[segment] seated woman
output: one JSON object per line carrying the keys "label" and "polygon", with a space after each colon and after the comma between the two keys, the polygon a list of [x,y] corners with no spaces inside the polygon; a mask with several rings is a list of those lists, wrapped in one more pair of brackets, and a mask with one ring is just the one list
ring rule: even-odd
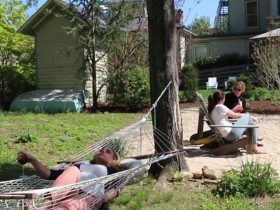
{"label": "seated woman", "polygon": [[[236,119],[238,119],[234,124],[235,125],[256,125],[256,119],[248,114],[234,112],[224,105],[225,98],[225,94],[221,91],[217,91],[208,97],[208,111],[214,124],[218,125],[222,125],[229,126],[233,123],[228,120],[229,117]],[[218,129],[223,138],[224,138],[228,141],[233,141],[241,137],[244,132],[246,128],[240,128],[222,127],[218,127]],[[253,152],[256,154],[264,154],[264,152],[260,150],[257,144],[257,135],[258,133],[257,128],[253,128],[252,139],[253,137]]]}
{"label": "seated woman", "polygon": [[[232,86],[232,92],[230,92],[225,95],[225,101],[224,105],[228,107],[230,109],[235,112],[244,113],[248,112],[247,111],[246,99],[243,96],[244,91],[245,93],[246,87],[243,81],[236,81]],[[252,119],[257,123],[259,123],[258,119],[255,117]],[[258,137],[258,141],[259,141],[263,140],[263,137]],[[245,133],[246,135],[246,130]],[[261,145],[263,144],[258,144]]]}
{"label": "seated woman", "polygon": [[[31,163],[38,172],[41,177],[45,179],[54,180],[52,187],[62,186],[76,183],[115,173],[119,171],[119,167],[120,159],[119,155],[110,148],[103,148],[98,152],[90,162],[90,164],[76,164],[66,169],[56,170],[50,169],[33,156],[24,152],[19,152],[17,158],[18,162],[22,164]],[[93,208],[98,210],[104,201],[104,199],[100,199],[101,196],[106,199],[114,198],[117,194],[117,190],[112,189],[107,192],[104,197],[104,189],[103,185],[88,187],[81,190],[88,195],[81,199],[77,192],[78,191],[68,190],[61,193],[50,192],[42,206],[40,210],[48,209],[63,210],[61,209],[74,210],[87,210]],[[101,201],[95,202],[97,198]],[[95,206],[91,206],[93,202]]]}
{"label": "seated woman", "polygon": [[232,86],[232,92],[227,93],[225,96],[225,101],[224,105],[228,107],[230,109],[235,112],[246,113],[246,100],[242,95],[245,91],[245,85],[243,81],[236,81]]}

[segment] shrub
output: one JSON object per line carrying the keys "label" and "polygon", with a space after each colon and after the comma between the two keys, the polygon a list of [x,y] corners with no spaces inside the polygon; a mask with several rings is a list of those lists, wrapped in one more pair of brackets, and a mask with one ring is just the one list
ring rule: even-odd
{"label": "shrub", "polygon": [[216,67],[215,63],[216,63],[218,59],[218,55],[217,57],[210,57],[204,58],[200,58],[196,60],[195,61],[193,64],[195,67],[196,68],[201,70],[204,69],[209,69],[214,68]]}
{"label": "shrub", "polygon": [[19,136],[21,137],[17,138],[18,139],[14,142],[17,143],[25,143],[34,142],[36,139],[36,137],[28,133],[29,134],[23,134]]}
{"label": "shrub", "polygon": [[271,90],[270,95],[271,95],[271,99],[270,97],[271,100],[271,103],[275,105],[279,103],[280,101],[280,90]]}
{"label": "shrub", "polygon": [[270,99],[271,97],[270,91],[266,88],[256,87],[258,88],[256,88],[253,90],[251,90],[250,95],[250,99],[252,100],[261,101]]}
{"label": "shrub", "polygon": [[185,80],[185,85],[184,89],[186,94],[187,99],[193,101],[196,97],[196,92],[198,89],[198,71],[190,62],[183,67],[181,71],[185,75],[186,81]]}
{"label": "shrub", "polygon": [[129,107],[135,108],[139,108],[145,106],[149,104],[150,96],[149,82],[149,78],[147,69],[144,69],[140,67],[135,68],[127,71],[121,72],[114,74],[109,78],[108,95],[108,101],[114,104],[123,105]]}
{"label": "shrub", "polygon": [[240,55],[237,53],[233,53],[229,54],[225,54],[220,56],[217,62],[219,67],[227,66],[231,66],[238,65],[247,64],[248,62],[248,56],[246,55]]}
{"label": "shrub", "polygon": [[178,94],[179,98],[179,102],[186,102],[187,100],[187,96],[185,92],[186,91],[179,91],[179,96]]}
{"label": "shrub", "polygon": [[10,105],[14,98],[23,93],[30,90],[35,89],[35,87],[31,80],[29,80],[25,79],[23,75],[15,71],[13,67],[9,67],[5,68],[0,68],[0,107],[4,107],[5,109],[9,108]]}
{"label": "shrub", "polygon": [[121,140],[123,139],[115,138],[117,139],[113,139],[108,143],[108,147],[112,149],[117,152],[120,156],[121,157],[126,157],[126,155],[127,155],[129,151],[127,151],[128,146],[127,145],[128,143],[124,141]]}
{"label": "shrub", "polygon": [[175,182],[181,182],[182,181],[184,176],[183,175],[180,171],[176,171],[173,175],[172,180]]}
{"label": "shrub", "polygon": [[248,64],[249,59],[247,55],[240,55],[236,53],[232,53],[230,54],[226,54],[214,57],[199,58],[194,62],[194,66],[198,69],[202,70],[203,69],[207,69],[223,67],[228,66],[240,65],[244,64]]}
{"label": "shrub", "polygon": [[273,169],[269,163],[262,164],[255,162],[248,162],[243,164],[240,171],[232,170],[225,175],[217,185],[213,192],[215,195],[222,196],[228,196],[243,195],[248,197],[252,197],[269,195],[273,195],[280,192],[280,184],[276,170]]}
{"label": "shrub", "polygon": [[227,90],[231,90],[233,85],[236,81],[237,80],[227,80]]}
{"label": "shrub", "polygon": [[259,40],[259,41],[254,43],[253,48],[252,54],[251,55],[254,61],[257,68],[256,69],[256,78],[259,83],[264,87],[265,87],[269,89],[280,89],[279,67],[280,65],[279,55],[280,51],[280,40],[278,36],[274,36],[276,37],[271,37],[264,39]]}

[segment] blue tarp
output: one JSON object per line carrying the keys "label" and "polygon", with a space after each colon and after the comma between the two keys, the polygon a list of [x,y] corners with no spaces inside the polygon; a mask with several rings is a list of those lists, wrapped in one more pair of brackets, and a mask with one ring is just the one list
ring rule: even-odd
{"label": "blue tarp", "polygon": [[10,111],[22,111],[43,112],[51,113],[68,112],[80,112],[85,106],[85,104],[88,99],[86,95],[84,90],[70,89],[48,89],[46,90],[36,90],[27,92],[22,94],[15,99],[12,103],[10,107]]}

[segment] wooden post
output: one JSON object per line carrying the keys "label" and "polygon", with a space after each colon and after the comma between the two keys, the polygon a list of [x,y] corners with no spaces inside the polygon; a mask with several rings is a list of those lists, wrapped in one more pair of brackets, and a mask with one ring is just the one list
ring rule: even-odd
{"label": "wooden post", "polygon": [[[246,152],[248,154],[253,154],[253,141],[252,136],[253,138],[252,132],[253,134],[253,129],[255,129],[259,127],[256,125],[210,125],[210,127],[223,127],[240,128],[246,128],[247,130],[246,145],[247,143]],[[227,145],[233,145],[234,143],[239,141],[239,140],[234,142],[230,144]],[[239,148],[242,148],[239,146],[246,146],[242,144],[243,145],[238,145]],[[225,151],[224,152],[225,154]]]}
{"label": "wooden post", "polygon": [[197,135],[197,139],[201,139],[203,136],[204,119],[204,113],[202,109],[200,107],[199,112],[198,126]]}
{"label": "wooden post", "polygon": [[249,154],[253,154],[252,146],[253,142],[252,137],[253,128],[249,128],[248,126],[247,131],[247,146],[246,153]]}

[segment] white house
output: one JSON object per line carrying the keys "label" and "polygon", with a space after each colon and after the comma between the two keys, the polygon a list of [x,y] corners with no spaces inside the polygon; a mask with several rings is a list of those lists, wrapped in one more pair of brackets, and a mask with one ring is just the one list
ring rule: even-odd
{"label": "white house", "polygon": [[280,21],[280,0],[220,0],[215,21],[215,29],[210,33],[200,36],[191,38],[188,42],[186,57],[186,61],[193,61],[199,58],[207,57],[211,56],[212,57],[225,54],[237,53],[240,55],[250,55],[251,46],[249,38],[265,32],[269,29],[278,28]]}

